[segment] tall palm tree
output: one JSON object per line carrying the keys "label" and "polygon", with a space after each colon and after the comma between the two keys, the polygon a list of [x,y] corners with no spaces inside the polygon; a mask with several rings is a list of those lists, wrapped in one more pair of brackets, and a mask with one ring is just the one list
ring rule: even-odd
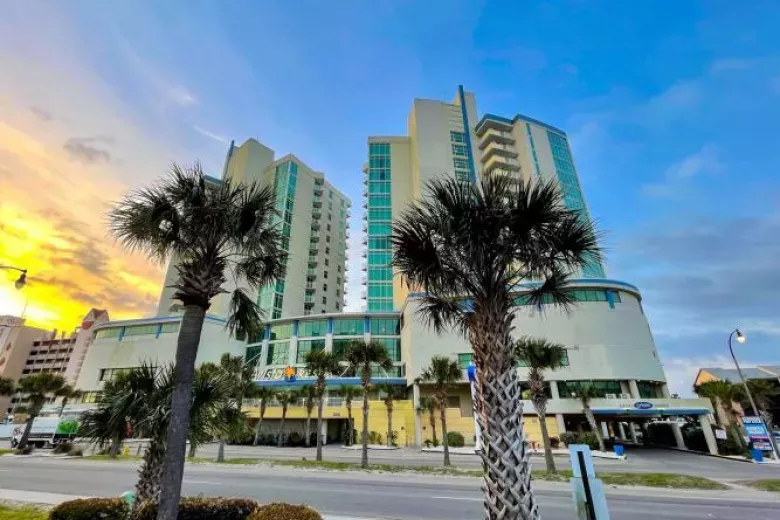
{"label": "tall palm tree", "polygon": [[376,390],[384,395],[383,400],[386,407],[387,417],[387,436],[386,445],[390,448],[393,444],[393,436],[394,436],[392,420],[392,415],[394,408],[394,401],[406,398],[406,393],[403,388],[385,383],[384,384],[376,385]]}
{"label": "tall palm tree", "polygon": [[255,433],[253,443],[256,446],[260,444],[261,425],[265,415],[268,402],[274,398],[277,392],[271,387],[257,387],[257,389],[253,391],[253,397],[259,401],[258,420],[255,426]]}
{"label": "tall palm tree", "polygon": [[362,417],[363,421],[361,439],[362,444],[361,467],[368,468],[368,440],[369,432],[368,428],[369,410],[369,393],[371,389],[372,374],[374,369],[389,370],[393,367],[392,361],[384,345],[376,341],[369,342],[353,341],[347,346],[346,357],[350,372],[360,378],[360,384],[363,390]]}
{"label": "tall palm tree", "polygon": [[299,398],[299,394],[295,391],[289,390],[284,390],[277,393],[275,397],[277,401],[282,407],[282,413],[277,443],[278,443],[278,447],[282,447],[285,441],[284,428],[289,405],[296,403]]}
{"label": "tall palm tree", "polygon": [[27,446],[29,436],[34,420],[40,413],[42,408],[49,397],[56,395],[67,385],[63,377],[57,374],[49,373],[37,373],[29,376],[20,380],[17,385],[17,391],[22,394],[27,396],[28,419],[21,439],[18,446],[21,450]]}
{"label": "tall palm tree", "polygon": [[515,345],[518,358],[529,368],[528,377],[532,400],[538,416],[545,453],[546,468],[548,473],[557,473],[552,453],[546,418],[546,409],[548,398],[545,391],[544,376],[544,371],[562,368],[566,359],[566,350],[562,345],[553,343],[541,338],[522,337]]}
{"label": "tall palm tree", "polygon": [[156,184],[130,193],[124,200],[116,204],[109,214],[111,233],[129,250],[142,252],[157,262],[176,258],[177,281],[172,285],[176,290],[173,298],[182,302],[184,311],[178,337],[174,377],[175,387],[172,398],[163,483],[158,512],[158,520],[176,520],[180,499],[195,362],[206,312],[215,296],[225,292],[226,273],[231,272],[238,287],[232,292],[227,326],[232,335],[239,339],[255,336],[259,328],[259,307],[244,288],[257,288],[272,282],[282,274],[284,253],[280,247],[281,235],[276,225],[275,196],[273,188],[233,183],[227,178],[218,184],[207,182],[200,164],[189,167],[173,166],[170,175]]}
{"label": "tall palm tree", "polygon": [[439,442],[437,436],[436,424],[435,419],[435,414],[437,407],[437,401],[435,398],[427,396],[422,396],[420,399],[420,409],[428,411],[429,423],[430,427],[431,425],[432,437],[432,442],[434,446],[438,446]]}
{"label": "tall palm tree", "polygon": [[538,518],[538,506],[530,487],[530,454],[523,432],[521,391],[512,339],[515,297],[522,283],[533,283],[533,289],[523,293],[529,303],[540,306],[547,303],[567,307],[575,302],[567,282],[570,274],[601,258],[596,233],[580,211],[567,209],[556,183],[534,180],[518,181],[507,175],[488,173],[482,175],[479,183],[462,182],[453,178],[429,181],[424,198],[411,206],[393,226],[394,265],[409,286],[425,294],[418,311],[437,332],[453,327],[470,340],[477,369],[477,381],[475,386],[477,417],[483,432],[483,443],[492,448],[481,450],[485,472],[485,518],[523,519]]}
{"label": "tall palm tree", "polygon": [[581,385],[576,393],[581,402],[583,412],[590,427],[597,438],[600,451],[604,452],[606,450],[603,438],[597,424],[590,404],[592,399],[604,397],[604,393],[591,384],[586,383]]}
{"label": "tall palm tree", "polygon": [[350,446],[354,444],[354,423],[352,411],[352,401],[363,393],[360,388],[356,386],[344,386],[339,389],[338,395],[344,399],[345,406],[347,410],[348,424],[347,445]]}
{"label": "tall palm tree", "polygon": [[440,411],[440,418],[442,429],[442,442],[444,454],[443,466],[450,466],[447,424],[446,423],[446,414],[448,393],[453,386],[461,381],[463,377],[463,372],[457,362],[445,356],[436,355],[432,357],[430,365],[422,370],[421,381],[432,385],[433,389],[433,393]]}
{"label": "tall palm tree", "polygon": [[769,411],[773,404],[774,399],[780,394],[780,388],[776,382],[767,380],[748,380],[747,384],[756,404],[760,409],[758,412],[762,417],[768,428],[771,428],[773,423],[773,417],[770,411]]}
{"label": "tall palm tree", "polygon": [[315,389],[315,393],[318,407],[317,414],[317,446],[316,461],[322,461],[322,446],[323,442],[322,433],[323,408],[326,385],[326,378],[331,375],[339,374],[341,370],[340,364],[337,356],[330,352],[320,351],[311,351],[307,356],[305,361],[308,374],[316,376]]}
{"label": "tall palm tree", "polygon": [[740,432],[740,424],[739,415],[734,406],[734,402],[741,402],[744,396],[744,393],[740,385],[736,385],[726,380],[714,380],[703,383],[693,389],[698,395],[705,397],[714,398],[722,407],[728,420],[728,430],[731,434],[734,441],[738,445],[744,446],[744,440]]}
{"label": "tall palm tree", "polygon": [[62,416],[67,405],[70,400],[75,399],[79,399],[83,393],[81,391],[76,389],[71,385],[67,384],[55,394],[62,399],[59,414],[60,418]]}
{"label": "tall palm tree", "polygon": [[304,431],[304,447],[310,447],[311,427],[311,418],[316,398],[316,391],[313,385],[304,385],[299,390],[300,395],[304,402],[304,406],[306,413],[306,419]]}

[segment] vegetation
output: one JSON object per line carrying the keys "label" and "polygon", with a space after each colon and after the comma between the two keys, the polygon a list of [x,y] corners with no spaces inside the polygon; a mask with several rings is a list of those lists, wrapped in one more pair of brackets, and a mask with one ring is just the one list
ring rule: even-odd
{"label": "vegetation", "polygon": [[[591,400],[595,398],[600,398],[604,396],[603,392],[597,389],[590,383],[585,383],[580,386],[577,395],[581,402],[583,412],[591,429],[591,433],[596,437],[599,451],[606,451],[605,445],[590,405]],[[585,442],[584,437],[580,439],[581,442]]]}
{"label": "vegetation", "polygon": [[448,446],[457,448],[465,446],[465,439],[463,435],[459,432],[455,431],[449,431],[447,434],[447,444]]}
{"label": "vegetation", "polygon": [[304,505],[293,505],[281,503],[274,503],[261,506],[249,517],[249,520],[322,520],[322,516],[314,510]]}
{"label": "vegetation", "polygon": [[392,367],[392,362],[387,351],[382,343],[376,342],[366,342],[354,341],[347,346],[346,357],[350,372],[356,375],[360,378],[363,395],[362,413],[363,419],[361,441],[362,445],[361,464],[364,468],[368,467],[368,452],[369,432],[368,428],[369,412],[369,393],[371,389],[372,372],[374,368],[388,370]]}
{"label": "vegetation", "polygon": [[354,444],[354,421],[352,413],[352,403],[355,398],[362,394],[360,387],[354,386],[346,386],[339,389],[338,395],[344,399],[344,403],[347,410],[348,420],[348,440],[347,445],[350,446]]}
{"label": "vegetation", "polygon": [[[183,498],[179,504],[179,519],[185,520],[246,520],[257,509],[259,504],[255,500],[240,498],[199,498]],[[151,500],[140,504],[135,509],[132,516],[132,520],[156,520],[158,513],[158,502]]]}
{"label": "vegetation", "polygon": [[446,414],[448,394],[453,385],[461,381],[463,377],[462,370],[457,362],[445,356],[441,356],[437,355],[432,357],[430,364],[431,365],[422,370],[421,381],[432,385],[433,395],[436,400],[440,413],[440,418],[442,429],[442,434],[444,458],[443,463],[445,467],[451,465],[449,454],[448,436],[446,420]]}
{"label": "vegetation", "polygon": [[[204,429],[208,430],[208,426],[213,425],[217,426],[214,434],[219,440],[218,455],[218,462],[224,461],[224,451],[227,440],[241,438],[248,433],[247,418],[242,410],[244,398],[254,390],[255,384],[254,380],[255,372],[254,364],[246,364],[242,355],[233,356],[226,353],[223,354],[217,367],[215,377],[224,381],[225,394],[217,411],[216,424],[208,420]],[[191,433],[196,429],[190,428]]]}
{"label": "vegetation", "polygon": [[26,395],[28,403],[27,409],[28,419],[22,436],[18,445],[19,449],[24,449],[27,445],[34,420],[39,415],[41,410],[49,397],[57,395],[67,387],[66,383],[63,377],[57,374],[49,373],[40,373],[30,375],[17,383],[16,392]]}
{"label": "vegetation", "polygon": [[206,312],[215,296],[225,292],[226,274],[230,272],[238,287],[231,294],[227,328],[238,339],[250,338],[259,331],[259,307],[244,288],[257,288],[272,282],[282,274],[284,253],[280,247],[281,236],[275,224],[275,195],[272,187],[262,188],[255,184],[234,184],[227,178],[218,183],[208,182],[200,165],[184,168],[174,165],[170,175],[155,185],[132,192],[109,213],[111,232],[127,249],[144,253],[151,259],[162,262],[171,259],[178,273],[173,299],[181,303],[184,310],[178,337],[168,428],[164,463],[162,469],[159,520],[176,520],[181,490],[197,351]]}
{"label": "vegetation", "polygon": [[332,353],[320,350],[318,351],[311,351],[306,358],[306,367],[310,374],[316,377],[315,388],[315,396],[317,400],[317,427],[316,444],[317,448],[316,455],[316,460],[322,460],[322,444],[323,440],[322,432],[323,410],[326,378],[331,375],[338,374],[340,370],[340,366],[337,357]]}
{"label": "vegetation", "polygon": [[394,408],[394,401],[406,398],[406,392],[401,388],[397,386],[389,384],[376,385],[375,389],[384,396],[382,399],[386,407],[387,419],[387,432],[386,445],[389,447],[393,446],[394,442],[394,434],[392,420],[392,416]]}
{"label": "vegetation", "polygon": [[276,397],[277,402],[282,406],[282,413],[277,440],[278,447],[284,446],[285,441],[285,423],[289,405],[294,403],[299,399],[299,395],[297,392],[288,390],[277,392]]}
{"label": "vegetation", "polygon": [[62,416],[67,405],[70,400],[75,399],[79,399],[83,393],[80,390],[76,389],[71,385],[67,384],[61,388],[55,395],[61,398],[61,404],[59,414],[60,418]]}
{"label": "vegetation", "polygon": [[780,394],[780,387],[776,382],[767,380],[748,380],[747,385],[758,408],[758,412],[766,424],[772,426],[774,418],[769,410],[772,408],[774,399]]}
{"label": "vegetation", "polygon": [[316,398],[315,388],[311,385],[303,385],[298,391],[301,397],[304,401],[304,407],[306,411],[306,419],[304,431],[304,447],[310,447],[311,441],[311,418]]}
{"label": "vegetation", "polygon": [[259,401],[259,416],[258,421],[255,426],[253,445],[260,445],[261,426],[266,410],[268,402],[274,398],[277,392],[271,387],[260,387],[253,391],[253,397]]}
{"label": "vegetation", "polygon": [[515,345],[517,357],[524,362],[528,369],[528,381],[530,386],[531,398],[538,416],[545,454],[545,461],[547,472],[555,473],[556,469],[552,453],[552,449],[546,419],[546,410],[548,398],[545,392],[544,372],[548,370],[555,370],[563,367],[566,356],[566,350],[562,345],[553,343],[541,338],[522,337]]}
{"label": "vegetation", "polygon": [[415,202],[393,226],[394,265],[408,285],[425,294],[418,312],[438,332],[453,327],[471,342],[477,369],[476,416],[490,450],[481,451],[485,466],[485,518],[538,519],[538,508],[530,486],[530,452],[523,432],[521,391],[512,336],[516,293],[524,282],[535,281],[534,288],[522,294],[524,301],[541,308],[544,303],[566,307],[575,303],[567,277],[588,265],[600,261],[601,256],[594,230],[579,211],[567,209],[556,183],[536,179],[520,181],[501,172],[486,172],[478,183],[463,182],[453,178],[429,182],[422,200]]}
{"label": "vegetation", "polygon": [[52,509],[49,516],[49,520],[127,520],[129,513],[129,507],[121,498],[92,498],[90,499],[78,499],[64,502]]}
{"label": "vegetation", "polygon": [[435,398],[425,396],[420,398],[420,410],[424,410],[428,412],[429,424],[432,431],[432,438],[431,442],[434,447],[438,447],[439,443],[437,436],[435,418],[435,414],[437,407],[437,402]]}
{"label": "vegetation", "polygon": [[727,430],[730,435],[732,443],[744,449],[744,441],[740,432],[739,426],[740,422],[739,418],[739,414],[734,407],[734,402],[741,402],[744,394],[742,387],[725,380],[714,380],[703,383],[693,388],[695,393],[701,397],[708,398],[721,406],[726,414],[728,421]]}
{"label": "vegetation", "polygon": [[741,482],[744,484],[755,488],[760,490],[780,493],[780,479],[759,479],[761,480],[756,480]]}
{"label": "vegetation", "polygon": [[49,517],[48,512],[33,506],[23,506],[17,507],[0,503],[0,517],[4,520],[47,520]]}

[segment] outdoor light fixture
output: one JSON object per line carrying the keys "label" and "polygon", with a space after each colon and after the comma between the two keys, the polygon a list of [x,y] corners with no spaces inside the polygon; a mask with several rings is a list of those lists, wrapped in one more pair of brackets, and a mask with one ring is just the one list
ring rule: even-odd
{"label": "outdoor light fixture", "polygon": [[736,340],[740,343],[745,343],[746,341],[746,336],[738,329],[735,330],[736,336]]}
{"label": "outdoor light fixture", "polygon": [[21,274],[15,283],[15,288],[18,290],[22,289],[26,284],[26,277],[27,275],[26,270],[23,270]]}

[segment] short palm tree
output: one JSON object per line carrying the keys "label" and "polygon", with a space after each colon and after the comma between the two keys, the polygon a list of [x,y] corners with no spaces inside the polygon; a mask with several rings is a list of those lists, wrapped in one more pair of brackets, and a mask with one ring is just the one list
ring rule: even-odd
{"label": "short palm tree", "polygon": [[361,440],[362,444],[361,467],[368,468],[368,443],[369,431],[368,427],[369,411],[369,393],[371,389],[372,374],[374,369],[389,370],[393,367],[392,361],[384,345],[378,342],[368,342],[354,341],[347,346],[346,357],[350,372],[360,378],[360,384],[363,390],[362,417],[362,429]]}
{"label": "short palm tree", "polygon": [[544,371],[562,368],[566,359],[566,350],[562,345],[553,343],[541,338],[522,337],[516,344],[517,354],[519,360],[523,361],[528,368],[528,381],[530,386],[531,398],[537,413],[540,423],[540,427],[545,453],[546,468],[548,473],[557,473],[552,453],[549,434],[546,419],[546,409],[548,398],[545,391],[544,376]]}
{"label": "short palm tree", "polygon": [[590,427],[597,439],[600,451],[604,452],[606,450],[603,438],[597,424],[590,404],[592,399],[604,397],[604,393],[591,384],[585,383],[580,386],[576,393],[576,395],[581,401],[583,412]]}
{"label": "short palm tree", "polygon": [[177,281],[172,285],[176,290],[173,297],[182,303],[184,310],[178,338],[174,379],[176,387],[172,399],[162,493],[160,497],[158,520],[176,520],[180,499],[195,362],[206,312],[215,296],[225,292],[228,271],[235,277],[237,287],[231,295],[227,325],[231,333],[238,339],[254,336],[259,329],[259,307],[244,287],[257,288],[272,282],[282,274],[284,253],[280,247],[281,235],[277,226],[274,191],[271,186],[262,188],[254,184],[234,184],[228,178],[219,183],[208,183],[200,164],[183,169],[174,164],[170,175],[155,185],[132,192],[122,201],[116,204],[109,214],[111,232],[128,250],[141,252],[158,262],[176,258]]}
{"label": "short palm tree", "polygon": [[375,389],[384,396],[382,399],[386,407],[387,417],[387,438],[386,445],[389,447],[393,446],[394,433],[393,429],[392,418],[394,407],[394,402],[397,400],[404,399],[406,396],[404,389],[398,386],[389,384],[376,385]]}
{"label": "short palm tree", "polygon": [[268,402],[274,398],[277,392],[271,387],[257,387],[257,389],[253,391],[253,397],[259,401],[258,420],[255,426],[253,445],[257,446],[260,442],[261,426],[266,410]]}
{"label": "short palm tree", "polygon": [[551,304],[566,307],[574,303],[572,291],[567,283],[570,275],[601,258],[596,233],[580,211],[566,208],[557,183],[532,179],[520,181],[507,174],[486,172],[478,183],[462,182],[453,177],[430,181],[421,200],[414,203],[393,225],[394,266],[411,289],[424,293],[418,311],[437,332],[452,327],[469,339],[478,373],[475,388],[477,417],[490,450],[481,451],[485,470],[485,518],[538,519],[538,506],[530,487],[530,451],[523,433],[521,392],[512,337],[516,293],[524,283],[532,284],[532,289],[523,293],[525,300],[534,305]]}
{"label": "short palm tree", "polygon": [[304,431],[304,446],[309,448],[311,444],[310,440],[311,436],[311,419],[316,399],[316,391],[313,385],[304,385],[299,389],[299,393],[304,402],[304,406],[306,413],[306,419]]}
{"label": "short palm tree", "polygon": [[223,462],[225,446],[228,438],[236,438],[241,430],[241,420],[243,401],[246,395],[252,392],[255,385],[254,365],[246,364],[243,356],[234,356],[226,352],[220,359],[218,368],[227,383],[229,396],[225,401],[223,408],[220,412],[225,426],[223,433],[219,438],[217,462]]}
{"label": "short palm tree", "polygon": [[56,396],[61,398],[61,405],[59,413],[60,418],[62,416],[67,405],[70,400],[75,399],[79,399],[83,393],[81,391],[76,389],[71,385],[67,384],[60,391],[56,393]]}
{"label": "short palm tree", "polygon": [[26,447],[32,426],[35,419],[40,413],[48,398],[57,395],[66,385],[64,378],[58,374],[48,373],[38,373],[26,377],[20,380],[17,385],[17,391],[27,397],[28,418],[24,432],[18,446],[21,450]]}
{"label": "short palm tree", "polygon": [[439,442],[437,436],[435,417],[437,406],[437,401],[434,397],[426,396],[422,396],[420,399],[420,410],[424,410],[428,412],[429,424],[431,426],[432,436],[431,441],[434,446],[438,446]]}
{"label": "short palm tree", "polygon": [[324,397],[326,386],[326,378],[332,375],[336,375],[340,373],[341,369],[337,356],[330,352],[321,351],[311,351],[305,359],[307,371],[312,375],[316,377],[315,387],[315,393],[318,408],[317,413],[317,446],[316,461],[322,461],[322,428]]}
{"label": "short palm tree", "polygon": [[744,440],[740,432],[740,426],[739,414],[734,407],[734,403],[742,401],[744,393],[741,387],[725,380],[713,380],[701,384],[693,389],[699,396],[714,399],[723,409],[726,415],[728,422],[727,429],[731,434],[734,441],[739,446],[744,446]]}
{"label": "short palm tree", "polygon": [[285,442],[285,423],[289,405],[297,402],[299,398],[299,394],[297,392],[290,390],[284,390],[277,393],[275,397],[277,402],[282,406],[282,413],[277,442],[278,447],[282,447]]}
{"label": "short palm tree", "polygon": [[338,390],[338,395],[344,399],[344,403],[347,410],[348,422],[347,445],[350,446],[354,444],[354,423],[352,411],[352,404],[353,400],[362,394],[360,387],[354,386],[344,386]]}
{"label": "short palm tree", "polygon": [[440,412],[440,418],[442,429],[442,442],[444,454],[444,466],[450,466],[447,424],[446,421],[446,414],[448,393],[455,384],[461,382],[463,375],[462,370],[456,361],[452,360],[446,356],[441,356],[437,355],[432,357],[430,365],[422,370],[421,381],[432,385],[433,395],[437,402]]}

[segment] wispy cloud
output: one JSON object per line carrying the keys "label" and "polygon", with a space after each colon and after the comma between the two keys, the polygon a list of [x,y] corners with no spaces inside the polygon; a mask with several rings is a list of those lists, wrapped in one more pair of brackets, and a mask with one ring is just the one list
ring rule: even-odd
{"label": "wispy cloud", "polygon": [[229,144],[230,141],[225,137],[218,134],[214,133],[199,126],[195,125],[192,127],[195,131],[204,136],[224,144]]}
{"label": "wispy cloud", "polygon": [[710,73],[715,73],[737,71],[743,71],[751,69],[755,66],[757,60],[749,58],[726,58],[716,60],[711,63],[709,69]]}
{"label": "wispy cloud", "polygon": [[721,160],[717,147],[712,144],[707,144],[696,152],[671,165],[665,172],[664,181],[642,185],[642,190],[645,195],[662,197],[683,196],[690,179],[700,175],[708,175],[722,173],[725,169],[725,163]]}
{"label": "wispy cloud", "polygon": [[108,144],[113,143],[113,139],[106,137],[93,137],[89,138],[70,138],[64,143],[63,148],[69,155],[71,159],[80,161],[86,164],[95,164],[103,162],[110,162],[111,156],[107,150],[97,147],[96,144],[101,143]]}

